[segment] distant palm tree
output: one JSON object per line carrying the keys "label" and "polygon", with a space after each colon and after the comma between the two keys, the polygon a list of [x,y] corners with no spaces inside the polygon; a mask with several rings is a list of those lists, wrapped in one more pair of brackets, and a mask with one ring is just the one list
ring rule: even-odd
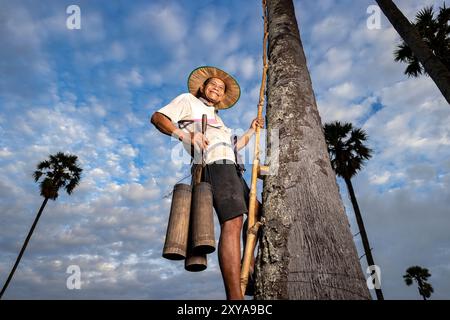
{"label": "distant palm tree", "polygon": [[66,155],[59,151],[56,155],[50,155],[48,160],[39,163],[36,170],[33,175],[36,183],[42,178],[43,178],[40,183],[40,195],[45,198],[29,232],[19,254],[13,267],[0,293],[0,299],[1,299],[11,280],[24,252],[40,217],[49,199],[54,200],[58,199],[58,192],[61,187],[63,187],[69,195],[70,195],[79,183],[82,170],[77,163],[77,156],[73,155]]}
{"label": "distant palm tree", "polygon": [[[436,16],[432,6],[426,7],[417,13],[415,22],[413,24],[419,32],[424,42],[432,51],[435,56],[440,59],[445,66],[450,70],[450,8],[446,8],[445,3],[442,8],[441,6],[439,12]],[[408,45],[404,41],[395,52],[395,61],[409,64],[405,71],[406,76],[418,77],[423,74],[428,74],[419,60]]]}
{"label": "distant palm tree", "polygon": [[413,266],[406,269],[406,273],[403,277],[405,282],[408,286],[412,285],[414,280],[418,283],[419,294],[423,296],[423,300],[427,300],[431,295],[434,291],[433,287],[427,281],[431,275],[427,268],[423,268],[419,266]]}
{"label": "distant palm tree", "polygon": [[448,103],[450,104],[450,71],[441,60],[433,52],[430,48],[423,40],[421,35],[415,26],[411,24],[409,20],[402,13],[392,0],[375,0],[392,25],[412,51],[427,73],[435,83]]}
{"label": "distant palm tree", "polygon": [[[365,146],[364,143],[367,139],[366,133],[361,129],[355,129],[351,123],[342,124],[339,122],[333,122],[335,123],[325,124],[324,128],[325,138],[330,156],[331,164],[337,175],[341,177],[345,180],[353,207],[361,236],[364,249],[367,260],[369,266],[375,265],[362,217],[351,181],[351,178],[355,176],[362,168],[365,161],[371,158],[371,154],[372,150]],[[378,300],[384,300],[381,289],[375,289]]]}

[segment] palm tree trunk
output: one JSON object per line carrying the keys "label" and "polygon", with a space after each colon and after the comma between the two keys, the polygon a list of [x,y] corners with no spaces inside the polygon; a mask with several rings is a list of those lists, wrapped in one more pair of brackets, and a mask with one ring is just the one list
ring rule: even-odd
{"label": "palm tree trunk", "polygon": [[376,1],[383,12],[396,30],[413,52],[414,54],[419,60],[426,71],[433,80],[441,92],[449,104],[450,102],[450,72],[442,62],[440,59],[435,56],[427,45],[423,41],[421,36],[417,30],[409,21],[398,8],[392,0],[376,0]]}
{"label": "palm tree trunk", "polygon": [[45,198],[36,217],[30,230],[23,245],[14,265],[0,293],[0,299],[1,299],[9,284],[15,272],[15,271],[19,264],[23,254],[32,235],[40,217],[48,201],[48,198]]}
{"label": "palm tree trunk", "polygon": [[425,295],[423,294],[422,293],[423,300],[425,300],[426,302],[427,299]]}
{"label": "palm tree trunk", "polygon": [[[263,212],[266,221],[262,233],[256,268],[256,299],[309,299],[371,299],[361,268],[336,180],[335,174],[331,166],[321,122],[301,41],[292,0],[268,0],[269,40],[269,59],[267,121],[269,130],[279,130],[279,166],[277,175],[265,176],[263,194]],[[268,157],[275,153],[274,148],[268,140]]]}
{"label": "palm tree trunk", "polygon": [[419,293],[425,301],[427,300],[426,296],[423,290],[424,285],[423,284],[420,278],[417,278],[418,285],[418,289]]}
{"label": "palm tree trunk", "polygon": [[[371,249],[366,231],[360,210],[351,181],[348,177],[343,180],[345,180],[350,196],[356,218],[362,241],[365,254],[367,261],[369,267],[375,265],[371,250]],[[378,300],[384,300],[383,294],[381,289],[375,289],[376,295]]]}

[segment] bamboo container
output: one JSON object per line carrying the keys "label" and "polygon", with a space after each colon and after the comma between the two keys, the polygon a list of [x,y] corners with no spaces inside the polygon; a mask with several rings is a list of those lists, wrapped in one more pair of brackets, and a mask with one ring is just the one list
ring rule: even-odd
{"label": "bamboo container", "polygon": [[206,254],[202,254],[194,253],[192,250],[192,243],[190,242],[188,247],[187,256],[185,260],[185,270],[189,271],[190,272],[199,272],[205,270],[207,267],[207,258]]}
{"label": "bamboo container", "polygon": [[166,234],[165,243],[162,256],[169,260],[181,260],[185,259],[187,255],[190,214],[192,193],[190,185],[182,184],[176,184],[174,188],[170,213]]}
{"label": "bamboo container", "polygon": [[214,217],[213,216],[213,199],[212,188],[210,184],[205,182],[201,182],[194,187],[192,201],[191,223],[192,229],[192,240],[193,252],[197,254],[209,254],[215,251]]}

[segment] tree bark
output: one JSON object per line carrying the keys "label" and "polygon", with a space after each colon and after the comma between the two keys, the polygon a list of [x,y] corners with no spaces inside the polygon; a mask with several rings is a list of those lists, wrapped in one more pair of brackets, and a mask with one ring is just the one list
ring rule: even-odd
{"label": "tree bark", "polygon": [[3,295],[7,288],[15,272],[15,271],[19,264],[23,254],[32,235],[41,215],[47,203],[49,198],[45,198],[36,217],[30,230],[22,247],[20,252],[10,273],[0,293],[0,300],[3,296]]}
{"label": "tree bark", "polygon": [[376,1],[383,12],[393,26],[421,63],[425,70],[435,83],[448,103],[450,104],[450,72],[438,57],[433,54],[430,48],[426,45],[417,29],[412,25],[395,4],[392,0],[376,0]]}
{"label": "tree bark", "polygon": [[[369,267],[375,265],[371,250],[371,249],[366,231],[362,217],[356,197],[351,181],[352,180],[348,178],[344,178],[347,186],[354,211],[355,215],[362,241],[365,254],[367,261]],[[383,294],[381,289],[375,289],[376,295],[378,300],[384,300]]]}
{"label": "tree bark", "polygon": [[[292,0],[268,0],[269,40],[268,104],[266,117],[269,130],[279,129],[279,166],[277,175],[265,176],[263,192],[263,213],[266,220],[262,233],[256,268],[256,299],[371,299],[362,271],[336,180],[335,174],[331,166],[321,122],[299,33]],[[268,158],[273,157],[275,147],[268,142]]]}

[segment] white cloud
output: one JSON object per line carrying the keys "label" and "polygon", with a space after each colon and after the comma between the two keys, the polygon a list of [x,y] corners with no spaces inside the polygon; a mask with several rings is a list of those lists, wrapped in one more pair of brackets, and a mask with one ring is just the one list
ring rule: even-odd
{"label": "white cloud", "polygon": [[[106,37],[106,33],[104,25],[103,19],[100,13],[92,11],[83,11],[82,18],[82,25],[80,30],[83,37],[85,41],[89,43],[98,42],[102,41]],[[65,28],[60,28],[66,31],[68,30]]]}
{"label": "white cloud", "polygon": [[349,122],[355,124],[370,111],[370,107],[373,102],[373,98],[369,98],[365,99],[362,103],[358,104],[353,103],[349,101],[345,101],[336,96],[336,95],[332,93],[325,96],[317,99],[318,106],[322,120],[323,124],[336,121]]}
{"label": "white cloud", "polygon": [[138,181],[141,175],[141,171],[140,168],[136,167],[134,163],[132,162],[130,162],[128,166],[128,177],[130,181]]}
{"label": "white cloud", "polygon": [[133,158],[137,156],[139,151],[138,150],[137,148],[133,148],[131,145],[127,144],[125,145],[123,145],[119,150],[120,154],[124,155],[125,156]]}
{"label": "white cloud", "polygon": [[6,147],[4,147],[0,149],[0,157],[8,157],[12,155],[13,153]]}
{"label": "white cloud", "polygon": [[131,86],[135,86],[140,87],[143,83],[143,77],[137,68],[133,68],[133,69],[126,73],[116,75],[116,80],[115,78],[116,83],[119,87],[123,87],[123,88]]}
{"label": "white cloud", "polygon": [[105,179],[110,177],[109,173],[106,172],[100,168],[96,168],[92,170],[87,174],[90,178],[95,179],[100,179],[105,180]]}
{"label": "white cloud", "polygon": [[153,5],[149,5],[147,8],[138,10],[130,19],[132,19],[131,23],[137,28],[144,28],[148,30],[147,32],[158,37],[159,40],[171,44],[178,43],[185,39],[189,26],[185,20],[183,9],[174,3],[160,3]]}
{"label": "white cloud", "polygon": [[124,198],[132,201],[136,201],[155,200],[160,194],[159,188],[151,185],[144,186],[140,184],[136,183],[132,183],[130,184],[126,184],[120,187],[120,193]]}
{"label": "white cloud", "polygon": [[343,99],[350,100],[354,99],[359,96],[360,93],[357,87],[353,83],[349,82],[344,83],[336,86],[329,89],[329,92],[335,97],[337,97]]}
{"label": "white cloud", "polygon": [[109,49],[109,53],[108,56],[112,59],[110,60],[118,61],[122,61],[125,59],[126,55],[126,48],[120,43],[116,41],[112,43]]}
{"label": "white cloud", "polygon": [[377,185],[382,185],[386,184],[391,176],[391,173],[386,171],[386,172],[383,173],[378,175],[377,174],[373,175],[370,179],[370,182]]}
{"label": "white cloud", "polygon": [[340,47],[342,48],[332,48],[327,51],[324,56],[322,62],[320,62],[318,66],[315,66],[311,69],[315,76],[315,80],[323,85],[336,84],[340,81],[349,76],[353,64],[352,53],[349,49]]}
{"label": "white cloud", "polygon": [[227,23],[228,19],[227,15],[219,12],[213,9],[208,9],[201,11],[196,22],[196,31],[202,44],[203,43],[211,44],[215,45],[224,35],[224,29]]}
{"label": "white cloud", "polygon": [[95,141],[98,146],[107,147],[111,147],[115,142],[115,140],[114,139],[110,137],[109,131],[106,127],[102,127],[97,131],[96,136],[96,140]]}
{"label": "white cloud", "polygon": [[251,57],[245,57],[241,62],[241,69],[240,71],[244,79],[249,79],[254,77],[257,69],[257,65],[255,59],[254,59]]}
{"label": "white cloud", "polygon": [[326,42],[330,43],[333,42],[342,41],[347,35],[350,29],[350,25],[352,21],[348,19],[341,16],[333,15],[334,16],[329,16],[322,20],[318,23],[313,26],[311,36],[315,41],[322,42]]}
{"label": "white cloud", "polygon": [[229,73],[234,75],[244,80],[255,79],[260,73],[259,69],[262,69],[262,61],[260,64],[260,60],[252,56],[240,54],[232,54],[225,59],[224,63],[224,67]]}

